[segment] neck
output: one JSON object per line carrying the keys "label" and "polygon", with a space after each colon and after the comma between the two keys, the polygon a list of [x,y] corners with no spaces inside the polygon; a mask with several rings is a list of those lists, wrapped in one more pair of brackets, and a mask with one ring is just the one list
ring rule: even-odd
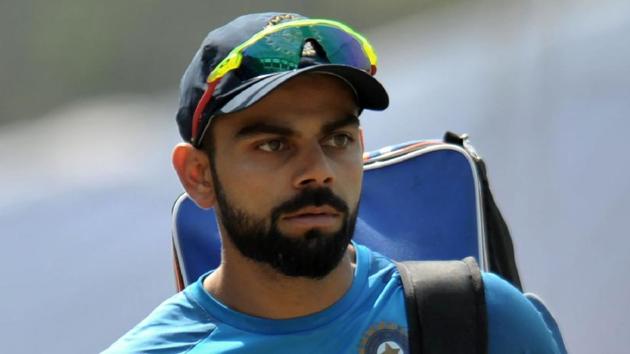
{"label": "neck", "polygon": [[314,279],[302,277],[290,277],[279,273],[267,265],[252,261],[244,257],[235,249],[224,243],[224,248],[222,254],[222,264],[210,275],[204,281],[204,288],[225,305],[237,311],[259,317],[274,319],[285,319],[309,315],[323,310],[329,307],[342,297],[350,287],[354,276],[355,260],[355,251],[353,246],[349,245],[346,253],[337,267],[322,279]]}

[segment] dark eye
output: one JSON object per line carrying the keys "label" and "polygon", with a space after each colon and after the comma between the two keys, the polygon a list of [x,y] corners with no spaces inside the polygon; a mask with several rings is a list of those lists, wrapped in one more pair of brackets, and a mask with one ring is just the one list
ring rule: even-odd
{"label": "dark eye", "polygon": [[275,152],[280,151],[286,149],[286,143],[280,140],[276,139],[272,140],[270,140],[259,145],[258,148],[261,150],[268,152]]}
{"label": "dark eye", "polygon": [[345,147],[350,143],[352,142],[352,138],[346,134],[340,134],[335,134],[331,136],[324,141],[324,145],[327,146],[337,148],[341,148]]}

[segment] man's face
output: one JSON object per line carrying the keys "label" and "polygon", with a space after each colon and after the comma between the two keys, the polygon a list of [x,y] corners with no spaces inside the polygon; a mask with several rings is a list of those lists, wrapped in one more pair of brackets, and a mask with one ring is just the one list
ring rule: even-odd
{"label": "man's face", "polygon": [[320,278],[328,274],[341,260],[354,231],[362,179],[362,155],[363,149],[357,116],[358,110],[353,93],[348,86],[336,77],[320,74],[305,74],[287,82],[250,108],[218,118],[213,124],[211,134],[212,143],[211,169],[217,204],[217,210],[224,233],[229,241],[245,256],[255,261],[268,264],[285,275]]}

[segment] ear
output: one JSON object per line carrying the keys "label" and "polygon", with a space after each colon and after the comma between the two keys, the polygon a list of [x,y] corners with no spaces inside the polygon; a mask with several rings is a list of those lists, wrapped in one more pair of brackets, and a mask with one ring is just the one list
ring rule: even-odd
{"label": "ear", "polygon": [[172,155],[172,162],[182,185],[187,193],[196,203],[199,207],[207,209],[213,207],[216,202],[212,177],[210,170],[211,167],[209,159],[206,153],[198,149],[187,143],[181,143],[175,146]]}

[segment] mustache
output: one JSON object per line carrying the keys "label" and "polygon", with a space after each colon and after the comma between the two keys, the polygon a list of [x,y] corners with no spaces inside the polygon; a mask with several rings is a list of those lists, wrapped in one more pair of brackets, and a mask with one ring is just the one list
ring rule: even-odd
{"label": "mustache", "polygon": [[293,198],[285,202],[273,209],[272,214],[272,220],[278,220],[281,214],[290,213],[297,211],[305,207],[312,206],[319,207],[325,205],[327,205],[333,208],[340,213],[347,214],[349,209],[347,204],[341,198],[337,196],[328,188],[315,188],[313,189],[306,189],[304,190]]}

